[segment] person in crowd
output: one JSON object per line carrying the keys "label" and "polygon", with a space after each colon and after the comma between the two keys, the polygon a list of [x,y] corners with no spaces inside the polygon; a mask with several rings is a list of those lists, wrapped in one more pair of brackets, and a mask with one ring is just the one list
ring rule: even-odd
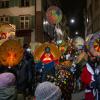
{"label": "person in crowd", "polygon": [[20,100],[21,97],[21,100],[25,100],[28,95],[34,95],[33,89],[34,83],[34,60],[32,55],[30,51],[31,50],[26,50],[29,49],[27,45],[26,44],[22,47],[24,48],[24,52],[22,60],[15,66],[8,70],[13,73],[14,73],[14,74],[16,77],[16,89],[17,87],[18,100]]}
{"label": "person in crowd", "polygon": [[16,87],[15,85],[16,79],[14,74],[9,72],[4,72],[6,71],[0,68],[0,100],[17,100],[17,96]]}
{"label": "person in crowd", "polygon": [[95,76],[94,78],[95,73],[95,69],[96,57],[91,54],[91,52],[87,52],[88,56],[88,60],[84,67],[83,67],[81,75],[81,80],[84,85],[85,89],[85,100],[95,100],[94,91],[96,83]]}
{"label": "person in crowd", "polygon": [[62,93],[59,87],[48,81],[44,81],[46,82],[41,83],[36,87],[35,94],[35,100],[61,100],[61,97]]}
{"label": "person in crowd", "polygon": [[28,84],[29,88],[29,92],[28,90],[29,94],[30,94],[34,95],[32,94],[35,89],[35,76],[36,78],[35,67],[34,58],[32,53],[30,45],[26,44],[25,43],[23,47],[24,49],[24,57],[27,61],[29,66],[28,71],[29,69],[29,83]]}

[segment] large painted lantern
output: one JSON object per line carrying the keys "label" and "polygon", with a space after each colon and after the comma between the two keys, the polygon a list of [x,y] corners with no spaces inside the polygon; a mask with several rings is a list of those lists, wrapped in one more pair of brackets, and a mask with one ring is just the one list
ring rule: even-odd
{"label": "large painted lantern", "polygon": [[[58,49],[55,44],[51,43],[45,43],[43,44],[37,48],[36,49],[34,52],[34,57],[35,61],[40,61],[41,59],[41,57],[46,60],[47,60],[47,61],[51,59],[51,60],[55,60],[59,59],[61,54],[59,50]],[[47,52],[50,51],[50,53]],[[44,54],[44,58],[43,56]],[[45,53],[45,51],[46,51],[46,52]],[[48,56],[48,54],[49,54],[49,55]]]}
{"label": "large painted lantern", "polygon": [[23,56],[23,49],[19,42],[16,40],[8,40],[4,42],[0,47],[0,61],[1,65],[4,65],[6,67],[13,67],[18,64],[21,60]]}
{"label": "large painted lantern", "polygon": [[61,9],[55,6],[52,6],[48,8],[46,14],[47,19],[50,24],[58,24],[62,19],[62,13]]}
{"label": "large painted lantern", "polygon": [[80,37],[76,37],[74,40],[74,44],[77,49],[82,49],[84,46],[84,39]]}
{"label": "large painted lantern", "polygon": [[100,56],[100,33],[96,34],[94,34],[90,41],[90,49],[91,53],[95,56]]}

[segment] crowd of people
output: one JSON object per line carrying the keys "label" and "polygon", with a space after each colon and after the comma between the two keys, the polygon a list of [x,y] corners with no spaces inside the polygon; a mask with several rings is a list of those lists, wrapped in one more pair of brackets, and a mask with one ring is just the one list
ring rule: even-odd
{"label": "crowd of people", "polygon": [[[50,48],[48,47],[45,48],[45,51],[41,58],[41,62],[36,63],[34,62],[34,58],[31,52],[31,49],[29,45],[26,44],[23,46],[24,50],[24,55],[22,59],[19,64],[18,63],[15,67],[9,68],[6,67],[1,65],[0,68],[0,100],[71,100],[71,96],[70,99],[66,97],[65,99],[64,95],[68,95],[67,93],[63,93],[63,89],[61,89],[61,87],[54,84],[56,82],[53,82],[47,81],[47,77],[46,77],[48,74],[54,76],[56,72],[55,65],[59,63],[59,60],[53,61],[53,57],[54,56],[50,55]],[[80,74],[80,79],[83,85],[82,87],[85,91],[85,100],[100,100],[100,60],[99,56],[98,58],[92,55],[91,52],[87,51],[85,51],[87,55],[86,63],[83,65],[81,65],[83,68]],[[45,56],[51,58],[46,59],[45,58],[44,60]],[[77,69],[77,64],[76,66],[76,71]],[[75,74],[74,72],[73,76]],[[63,84],[66,85],[66,84],[67,83]],[[73,92],[73,91],[74,90],[70,91]],[[49,61],[49,65],[48,63]],[[72,89],[74,89],[73,87]]]}

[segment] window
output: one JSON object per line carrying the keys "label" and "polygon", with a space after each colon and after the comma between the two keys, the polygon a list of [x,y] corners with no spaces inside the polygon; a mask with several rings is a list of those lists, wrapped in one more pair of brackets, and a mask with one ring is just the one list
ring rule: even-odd
{"label": "window", "polygon": [[9,6],[9,1],[0,1],[0,8],[8,8]]}
{"label": "window", "polygon": [[0,22],[3,23],[9,23],[9,17],[0,17]]}
{"label": "window", "polygon": [[21,7],[28,7],[29,5],[29,0],[21,0]]}
{"label": "window", "polygon": [[30,24],[30,17],[28,16],[21,16],[20,19],[20,29],[29,29],[30,27],[29,28]]}

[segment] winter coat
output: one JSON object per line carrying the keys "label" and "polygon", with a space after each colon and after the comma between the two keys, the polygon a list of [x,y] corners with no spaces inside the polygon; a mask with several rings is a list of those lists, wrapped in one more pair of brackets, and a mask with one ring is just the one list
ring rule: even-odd
{"label": "winter coat", "polygon": [[40,62],[36,64],[35,65],[35,69],[38,75],[40,75],[40,81],[46,81],[47,74],[48,75],[50,75],[54,76],[55,74],[55,69],[54,65],[55,65],[54,61],[51,62],[47,64],[42,64],[44,63]]}
{"label": "winter coat", "polygon": [[34,68],[33,65],[35,64],[32,63],[32,59],[29,59],[30,61],[27,60],[25,56],[24,56],[20,63],[13,69],[13,73],[16,75],[16,82],[17,88],[19,92],[25,92],[27,88],[29,88],[31,83],[33,83],[33,79],[34,73],[33,74],[34,70],[33,72]]}

